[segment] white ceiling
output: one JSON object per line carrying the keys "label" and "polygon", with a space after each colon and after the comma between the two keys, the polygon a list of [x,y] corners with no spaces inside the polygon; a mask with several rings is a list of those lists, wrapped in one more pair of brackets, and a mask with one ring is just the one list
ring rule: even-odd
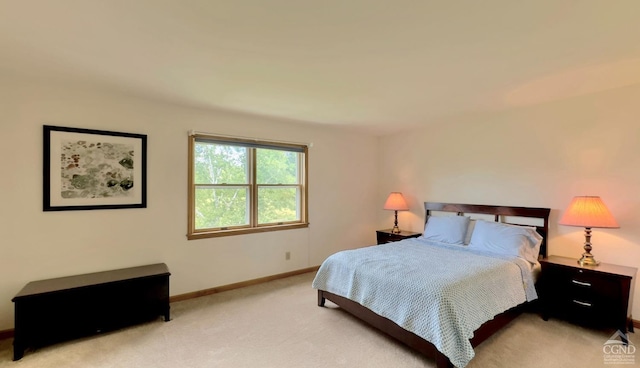
{"label": "white ceiling", "polygon": [[640,83],[640,0],[530,0],[440,1],[418,0],[85,0],[0,0],[0,68],[8,72],[86,81],[178,103],[234,110],[307,122],[361,127],[380,134],[470,112],[505,109]]}

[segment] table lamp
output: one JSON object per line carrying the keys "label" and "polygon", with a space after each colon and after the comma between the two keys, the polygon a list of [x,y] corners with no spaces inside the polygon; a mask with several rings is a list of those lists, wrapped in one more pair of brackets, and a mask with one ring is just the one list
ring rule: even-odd
{"label": "table lamp", "polygon": [[392,229],[392,234],[399,234],[400,230],[398,226],[398,222],[397,213],[399,211],[405,211],[410,210],[401,192],[391,192],[388,197],[384,205],[384,210],[393,210],[395,213],[395,217],[394,226]]}
{"label": "table lamp", "polygon": [[596,266],[600,263],[595,260],[591,253],[592,247],[591,240],[591,228],[619,228],[618,224],[600,197],[596,196],[575,196],[559,222],[562,225],[585,227],[585,237],[584,252],[578,262],[582,266]]}

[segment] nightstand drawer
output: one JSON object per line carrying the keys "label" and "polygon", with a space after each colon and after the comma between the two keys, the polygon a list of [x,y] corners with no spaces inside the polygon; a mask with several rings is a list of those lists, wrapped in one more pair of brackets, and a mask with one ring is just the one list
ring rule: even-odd
{"label": "nightstand drawer", "polygon": [[617,279],[609,277],[604,277],[591,274],[587,274],[580,272],[575,272],[575,273],[568,275],[566,287],[567,295],[571,298],[586,299],[591,302],[600,301],[614,301],[619,299],[621,294],[620,283]]}
{"label": "nightstand drawer", "polygon": [[402,231],[399,233],[393,233],[391,229],[385,230],[376,230],[377,240],[377,244],[383,244],[403,240],[409,238],[413,238],[421,236],[423,234],[419,233],[406,231]]}
{"label": "nightstand drawer", "polygon": [[564,303],[558,307],[560,307],[559,314],[564,316],[566,318],[580,322],[586,322],[592,325],[597,324],[603,324],[609,321],[604,322],[600,321],[603,317],[602,312],[598,307],[598,304],[594,304],[590,301],[580,300],[579,298],[564,300]]}
{"label": "nightstand drawer", "polygon": [[612,298],[604,298],[596,293],[575,293],[571,294],[568,294],[558,301],[564,305],[570,313],[568,314],[582,314],[595,313],[600,315],[615,311],[615,308],[618,304],[618,299]]}
{"label": "nightstand drawer", "polygon": [[378,233],[377,236],[377,240],[378,244],[382,244],[390,242],[393,242],[405,239],[405,237],[397,234],[382,234]]}

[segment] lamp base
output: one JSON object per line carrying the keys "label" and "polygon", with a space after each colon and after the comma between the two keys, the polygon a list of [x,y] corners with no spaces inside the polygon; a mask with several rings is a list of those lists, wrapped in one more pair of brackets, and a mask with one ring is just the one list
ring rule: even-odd
{"label": "lamp base", "polygon": [[589,253],[583,253],[581,258],[577,261],[580,266],[590,266],[594,267],[599,265],[601,263],[594,259],[593,255]]}
{"label": "lamp base", "polygon": [[398,226],[398,222],[397,215],[398,211],[396,210],[394,215],[395,215],[394,227],[392,229],[391,233],[394,234],[400,234],[400,230]]}
{"label": "lamp base", "polygon": [[591,254],[592,246],[591,241],[590,243],[591,237],[591,227],[585,227],[585,243],[583,247],[585,251],[582,256],[578,261],[579,266],[590,266],[594,267],[599,265],[599,262],[595,260],[593,255]]}

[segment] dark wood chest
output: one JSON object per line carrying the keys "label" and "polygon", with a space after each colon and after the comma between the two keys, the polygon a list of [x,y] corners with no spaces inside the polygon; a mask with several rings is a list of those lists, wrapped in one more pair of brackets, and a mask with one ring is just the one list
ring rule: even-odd
{"label": "dark wood chest", "polygon": [[27,347],[36,347],[116,329],[164,316],[165,321],[169,321],[169,272],[166,264],[155,264],[144,266],[29,282],[12,300],[15,304],[14,360],[20,359]]}

